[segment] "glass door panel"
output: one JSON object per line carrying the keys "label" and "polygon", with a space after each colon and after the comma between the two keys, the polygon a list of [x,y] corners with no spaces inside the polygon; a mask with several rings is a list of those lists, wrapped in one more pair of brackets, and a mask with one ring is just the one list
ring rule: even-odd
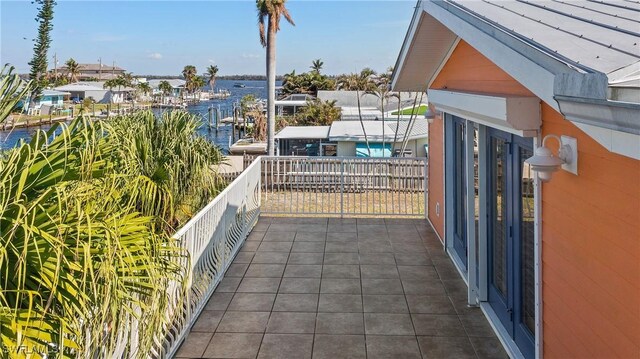
{"label": "glass door panel", "polygon": [[489,139],[489,171],[490,175],[488,192],[489,204],[488,236],[489,262],[489,301],[503,324],[511,335],[512,321],[511,308],[510,259],[509,252],[510,248],[509,239],[510,235],[508,225],[509,215],[507,207],[508,203],[509,173],[508,157],[510,144],[505,137],[497,133],[491,133]]}
{"label": "glass door panel", "polygon": [[490,174],[488,184],[488,258],[489,270],[488,291],[490,304],[506,330],[516,343],[525,357],[529,358],[534,356],[535,310],[535,295],[534,208],[534,189],[533,174],[529,166],[523,161],[533,155],[532,140],[491,129],[488,133],[488,169]]}
{"label": "glass door panel", "polygon": [[466,143],[465,138],[465,124],[462,119],[454,117],[453,136],[454,167],[453,190],[454,220],[454,249],[465,268],[467,267],[467,241],[466,234],[467,216],[466,193],[466,171],[465,148]]}

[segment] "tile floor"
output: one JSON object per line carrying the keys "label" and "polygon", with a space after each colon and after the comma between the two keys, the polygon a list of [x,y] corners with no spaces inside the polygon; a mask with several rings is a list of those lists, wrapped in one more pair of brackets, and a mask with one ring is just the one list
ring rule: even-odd
{"label": "tile floor", "polygon": [[429,225],[422,220],[384,219],[268,218],[261,217],[179,351],[177,358],[461,358],[507,358],[506,354],[490,326],[478,308],[471,308],[466,305],[466,287]]}

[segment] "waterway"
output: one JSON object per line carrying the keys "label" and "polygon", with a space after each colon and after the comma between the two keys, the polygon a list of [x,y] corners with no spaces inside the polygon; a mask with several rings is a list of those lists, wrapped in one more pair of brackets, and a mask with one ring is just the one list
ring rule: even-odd
{"label": "waterway", "polygon": [[[196,115],[202,120],[203,125],[197,132],[221,148],[224,153],[228,153],[229,139],[231,135],[232,125],[220,125],[217,130],[208,126],[209,107],[217,108],[219,107],[222,114],[230,113],[234,103],[238,103],[246,95],[252,94],[257,98],[267,98],[266,81],[247,81],[225,80],[217,80],[215,84],[215,90],[224,89],[230,91],[231,95],[225,99],[217,99],[206,101],[187,107],[187,111]],[[21,140],[29,141],[34,134],[39,130],[48,131],[52,125],[42,125],[42,126],[23,128],[17,128],[13,130],[0,131],[0,150],[12,148],[17,146]],[[246,87],[233,87],[236,83],[244,85]],[[209,91],[208,86],[203,89]]]}

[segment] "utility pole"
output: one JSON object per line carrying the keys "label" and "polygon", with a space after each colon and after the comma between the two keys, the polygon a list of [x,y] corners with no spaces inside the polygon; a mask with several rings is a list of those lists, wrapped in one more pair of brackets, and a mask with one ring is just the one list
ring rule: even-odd
{"label": "utility pole", "polygon": [[53,55],[54,61],[54,81],[57,81],[57,62],[58,64],[57,57],[57,53],[54,53],[54,57]]}
{"label": "utility pole", "polygon": [[112,66],[112,74],[115,78],[115,61],[113,61]]}
{"label": "utility pole", "polygon": [[101,57],[97,60],[99,60],[99,78],[97,79],[101,80],[102,66],[102,61]]}

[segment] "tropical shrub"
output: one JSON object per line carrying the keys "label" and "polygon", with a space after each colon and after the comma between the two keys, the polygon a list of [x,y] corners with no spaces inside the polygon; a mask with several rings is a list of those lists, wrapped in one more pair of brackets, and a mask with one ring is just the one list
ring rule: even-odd
{"label": "tropical shrub", "polygon": [[[3,154],[0,160],[0,343],[2,356],[30,357],[145,357],[164,337],[167,325],[180,310],[167,301],[167,291],[185,293],[183,278],[188,277],[185,254],[169,234],[203,203],[214,196],[222,185],[210,168],[222,158],[217,148],[195,135],[196,121],[186,113],[174,112],[157,119],[150,113],[119,117],[108,124],[80,118],[69,125],[55,125],[48,133],[38,132],[30,142]],[[137,337],[137,352],[131,345],[133,337]]]}
{"label": "tropical shrub", "polygon": [[308,100],[306,106],[301,109],[296,115],[296,123],[300,125],[329,125],[334,121],[339,120],[341,116],[341,108],[336,106],[336,100],[329,101],[325,101],[318,99]]}

